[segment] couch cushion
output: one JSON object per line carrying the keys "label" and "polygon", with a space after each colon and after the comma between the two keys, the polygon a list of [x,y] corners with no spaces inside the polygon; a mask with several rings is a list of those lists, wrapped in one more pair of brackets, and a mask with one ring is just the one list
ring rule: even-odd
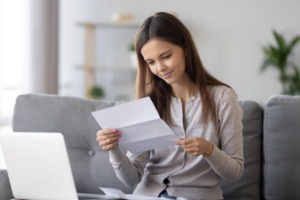
{"label": "couch cushion", "polygon": [[98,187],[113,187],[121,189],[125,192],[129,192],[117,178],[109,162],[108,153],[101,150],[96,141],[95,142],[96,132],[100,129],[90,112],[100,109],[115,105],[112,102],[91,100],[86,100],[74,97],[66,97],[54,95],[38,94],[26,94],[18,97],[16,101],[13,119],[13,130],[25,132],[32,131],[37,132],[41,131],[46,132],[60,132],[64,135],[77,189],[78,192],[87,193],[100,193]]}
{"label": "couch cushion", "polygon": [[240,105],[243,110],[243,130],[244,152],[245,163],[244,168],[244,173],[240,180],[236,182],[223,181],[221,185],[223,190],[225,199],[236,200],[256,200],[261,199],[262,193],[261,188],[262,180],[261,182],[262,176],[261,174],[262,170],[262,155],[261,151],[262,147],[262,126],[263,114],[261,106],[255,102],[251,101],[240,101]]}
{"label": "couch cushion", "polygon": [[300,161],[300,96],[289,96],[279,95],[270,97],[266,102],[265,106],[264,125],[264,194],[266,200],[273,199],[271,200],[279,199],[277,200],[288,199],[300,199],[300,175],[299,171]]}

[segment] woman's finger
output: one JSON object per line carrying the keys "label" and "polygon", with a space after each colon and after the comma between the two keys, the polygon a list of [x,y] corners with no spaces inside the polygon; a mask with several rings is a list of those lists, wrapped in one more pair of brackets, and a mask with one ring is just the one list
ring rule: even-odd
{"label": "woman's finger", "polygon": [[112,134],[120,133],[120,131],[116,129],[102,129],[104,130],[100,130],[97,132],[97,136],[105,136],[114,135]]}
{"label": "woman's finger", "polygon": [[121,133],[119,130],[115,129],[106,129],[98,131],[96,136],[96,140],[103,150],[107,150],[106,151],[114,149],[118,146],[119,139],[121,135]]}

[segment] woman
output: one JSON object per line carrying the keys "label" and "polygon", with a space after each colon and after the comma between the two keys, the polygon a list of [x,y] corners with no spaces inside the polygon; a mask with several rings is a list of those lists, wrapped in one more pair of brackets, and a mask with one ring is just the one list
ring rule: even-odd
{"label": "woman", "polygon": [[170,198],[183,197],[187,199],[223,199],[222,192],[219,185],[221,179],[237,180],[242,176],[244,168],[242,130],[242,112],[239,106],[235,92],[227,85],[218,80],[208,73],[203,66],[189,31],[176,17],[168,13],[160,12],[148,18],[140,27],[136,36],[135,47],[139,62],[136,85],[137,98],[150,96],[160,115],[170,126],[179,139],[174,146],[157,149],[137,154],[123,153],[118,146],[118,141],[121,136],[120,130],[112,129],[100,130],[97,134],[97,141],[103,150],[109,151],[110,161],[119,179],[129,188],[134,189],[134,193],[156,197],[165,196]]}

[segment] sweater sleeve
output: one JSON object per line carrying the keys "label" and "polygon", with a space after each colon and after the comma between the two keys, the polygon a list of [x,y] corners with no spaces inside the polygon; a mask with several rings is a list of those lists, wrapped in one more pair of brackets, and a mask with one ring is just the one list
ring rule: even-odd
{"label": "sweater sleeve", "polygon": [[243,138],[242,131],[243,127],[242,122],[242,110],[238,102],[236,93],[230,88],[226,88],[220,95],[219,99],[217,101],[217,112],[219,127],[219,132],[220,144],[218,148],[215,144],[212,154],[208,157],[206,157],[206,160],[217,174],[224,179],[231,180],[238,180],[242,175],[244,171],[243,144]]}
{"label": "sweater sleeve", "polygon": [[118,179],[127,187],[130,189],[134,189],[136,186],[140,181],[142,176],[143,176],[145,164],[148,162],[149,158],[149,153],[148,151],[137,154],[132,154],[128,151],[127,156],[124,152],[123,153],[119,147],[115,150],[109,151],[109,159],[112,166]]}

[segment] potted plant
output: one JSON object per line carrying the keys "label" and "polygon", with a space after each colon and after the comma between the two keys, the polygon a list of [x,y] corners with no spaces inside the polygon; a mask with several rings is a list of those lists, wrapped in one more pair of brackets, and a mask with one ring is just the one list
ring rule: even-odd
{"label": "potted plant", "polygon": [[261,66],[261,72],[268,68],[273,67],[278,70],[279,74],[279,80],[282,85],[282,94],[295,95],[300,94],[300,69],[296,65],[290,58],[296,45],[297,45],[300,40],[300,36],[299,35],[292,38],[289,42],[285,40],[285,38],[280,34],[277,31],[273,30],[273,34],[276,44],[274,45],[270,44],[262,48],[264,56],[263,58],[263,62]]}
{"label": "potted plant", "polygon": [[137,58],[135,50],[134,42],[132,42],[128,45],[128,49],[130,53],[130,56],[131,64],[134,68],[137,67]]}
{"label": "potted plant", "polygon": [[133,40],[128,46],[128,50],[131,52],[135,52],[135,48]]}
{"label": "potted plant", "polygon": [[104,91],[103,87],[102,87],[98,85],[94,85],[90,90],[90,96],[94,99],[100,99],[104,97]]}

